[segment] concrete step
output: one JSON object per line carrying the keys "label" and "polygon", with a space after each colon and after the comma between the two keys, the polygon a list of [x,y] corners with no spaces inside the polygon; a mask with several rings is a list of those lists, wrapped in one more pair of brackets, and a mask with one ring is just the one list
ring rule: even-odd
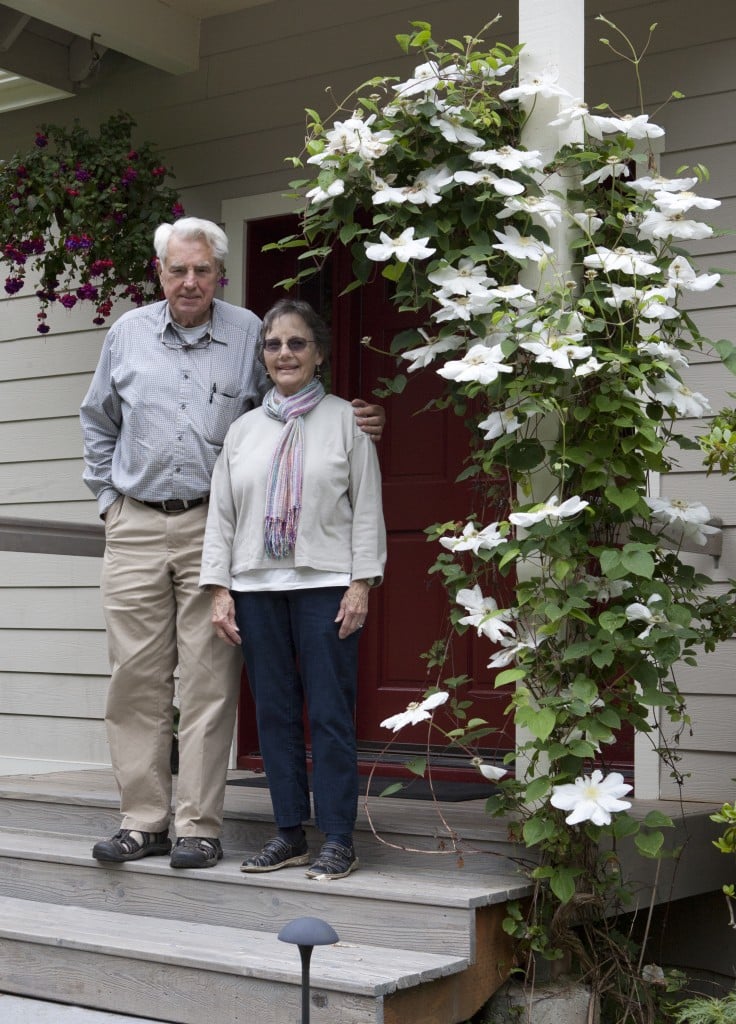
{"label": "concrete step", "polygon": [[[152,1010],[159,1020],[179,1024],[201,1024],[201,1020],[218,1019],[233,1024],[278,1024],[299,1019],[301,1003],[301,965],[297,948],[280,942],[274,934],[229,927],[147,917],[0,896],[0,975],[5,992],[150,1018]],[[396,997],[411,1020],[409,998],[413,996],[424,1006],[432,983],[462,973],[469,965],[464,957],[342,942],[316,948],[311,963],[311,1020],[316,1024],[383,1024],[389,1002]]]}
{"label": "concrete step", "polygon": [[82,1007],[15,996],[0,993],[0,1021],[4,1024],[164,1024],[164,1022],[150,1018],[134,1017],[94,1010]]}
{"label": "concrete step", "polygon": [[91,857],[88,839],[40,832],[0,830],[0,895],[101,910],[241,928],[256,932],[276,932],[295,917],[309,916],[327,919],[345,941],[473,957],[475,945],[475,913],[478,908],[492,906],[526,895],[529,883],[487,861],[462,868],[454,861],[433,862],[424,855],[415,855],[411,863],[392,868],[380,862],[381,845],[366,836],[355,844],[362,867],[346,878],[331,882],[307,879],[303,868],[291,868],[269,873],[245,874],[239,870],[244,851],[226,851],[227,857],[213,868],[194,871],[171,870],[167,857],[151,857],[121,865],[100,864]]}

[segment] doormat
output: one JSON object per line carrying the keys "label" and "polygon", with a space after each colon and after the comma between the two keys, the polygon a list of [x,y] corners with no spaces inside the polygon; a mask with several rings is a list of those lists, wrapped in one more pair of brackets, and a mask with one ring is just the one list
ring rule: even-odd
{"label": "doormat", "polygon": [[[405,799],[430,800],[435,799],[442,802],[459,802],[473,800],[486,799],[498,791],[496,787],[487,783],[478,783],[443,780],[433,780],[432,791],[426,779],[417,777],[412,779],[383,776],[370,779],[370,798],[387,799],[393,797]],[[228,780],[228,785],[256,788],[269,788],[265,775],[248,778]],[[386,788],[395,783],[401,783],[403,788],[382,798],[380,795]],[[366,795],[369,777],[360,775],[359,780],[359,794]]]}

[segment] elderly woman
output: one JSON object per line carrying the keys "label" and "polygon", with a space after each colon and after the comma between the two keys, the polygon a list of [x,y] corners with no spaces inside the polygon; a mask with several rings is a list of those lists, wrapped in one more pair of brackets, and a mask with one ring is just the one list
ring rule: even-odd
{"label": "elderly woman", "polygon": [[261,333],[261,357],[273,385],[260,407],[241,417],[230,428],[213,476],[200,583],[212,590],[212,623],[219,638],[242,649],[254,698],[260,744],[278,832],[259,853],[242,863],[244,872],[262,872],[311,863],[303,825],[311,816],[303,717],[305,703],[311,739],[314,815],[326,841],[305,874],[312,878],[342,878],[358,866],[351,839],[357,810],[358,783],[354,712],[356,698],[359,632],[367,617],[370,588],[381,581],[386,555],[379,463],[372,440],[356,428],[351,404],[325,392],[318,373],[329,354],[329,332],[308,303],[283,299],[266,314]]}

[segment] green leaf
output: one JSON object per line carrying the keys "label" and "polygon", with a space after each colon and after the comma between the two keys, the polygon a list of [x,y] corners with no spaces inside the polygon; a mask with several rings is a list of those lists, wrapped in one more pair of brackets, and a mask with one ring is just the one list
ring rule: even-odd
{"label": "green leaf", "polygon": [[642,854],[647,857],[654,858],[659,854],[664,842],[664,836],[662,832],[657,831],[651,832],[641,832],[635,837],[634,841],[637,847]]}
{"label": "green leaf", "polygon": [[521,668],[511,668],[500,672],[496,677],[494,685],[496,687],[507,685],[525,677],[527,672]]}
{"label": "green leaf", "polygon": [[554,711],[548,707],[537,710],[529,706],[517,708],[516,717],[517,723],[526,728],[539,740],[545,740],[551,733],[556,723],[556,716]]}
{"label": "green leaf", "polygon": [[569,902],[575,892],[575,878],[580,870],[562,866],[555,869],[554,873],[550,879],[550,888],[562,904]]}
{"label": "green leaf", "polygon": [[532,802],[542,799],[549,791],[551,782],[548,776],[542,776],[534,779],[526,786],[525,797],[527,801]]}
{"label": "green leaf", "polygon": [[552,837],[556,830],[556,824],[552,819],[539,816],[532,816],[524,823],[523,830],[523,836],[527,846],[532,846],[544,840]]}
{"label": "green leaf", "polygon": [[420,777],[424,777],[427,765],[427,757],[418,757],[405,763],[405,767],[412,773]]}
{"label": "green leaf", "polygon": [[656,828],[673,827],[674,824],[672,819],[668,816],[657,810],[653,810],[648,813],[644,820],[643,824],[649,828]]}

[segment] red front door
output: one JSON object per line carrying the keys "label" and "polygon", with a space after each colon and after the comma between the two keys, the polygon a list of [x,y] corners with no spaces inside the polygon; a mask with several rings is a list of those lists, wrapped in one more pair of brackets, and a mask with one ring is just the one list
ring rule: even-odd
{"label": "red front door", "polygon": [[[382,399],[388,419],[379,450],[383,479],[384,510],[388,535],[388,560],[384,585],[372,592],[369,616],[362,640],[356,734],[362,755],[371,762],[393,736],[379,723],[421,697],[429,685],[442,680],[421,656],[435,641],[448,635],[448,598],[438,578],[427,573],[441,548],[428,542],[423,530],[434,523],[464,519],[473,504],[470,485],[455,483],[468,450],[467,428],[452,411],[421,411],[441,389],[441,379],[430,369],[411,376],[404,394]],[[398,314],[385,294],[386,282],[379,275],[372,285],[339,298],[340,278],[346,273],[345,254],[336,254],[328,274],[309,282],[301,294],[324,314],[333,327],[332,388],[341,397],[372,399],[380,378],[393,377],[400,369],[388,349],[395,334],[411,325],[405,314]],[[453,642],[450,663],[444,675],[468,675],[473,681],[460,695],[474,702],[473,714],[486,719],[495,731],[482,744],[493,754],[513,747],[513,727],[504,713],[509,695],[493,689],[493,678],[486,665],[491,649],[469,633]],[[249,227],[247,304],[261,316],[279,295],[272,284],[294,272],[295,260],[289,253],[260,254],[260,246],[295,231],[294,219],[281,217],[260,221]],[[258,747],[252,714],[240,713],[239,766],[252,768]],[[426,726],[403,730],[391,749],[392,754],[427,746]],[[441,755],[447,745],[439,735],[432,741],[440,761],[467,765],[467,756],[455,751],[456,758]]]}

